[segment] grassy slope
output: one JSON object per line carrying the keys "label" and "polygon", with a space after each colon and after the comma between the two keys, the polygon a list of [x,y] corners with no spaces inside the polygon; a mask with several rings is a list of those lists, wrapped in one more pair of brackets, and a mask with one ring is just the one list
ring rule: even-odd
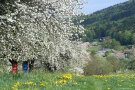
{"label": "grassy slope", "polygon": [[104,75],[96,75],[87,77],[83,77],[78,75],[70,74],[50,73],[39,72],[37,73],[35,72],[23,74],[24,73],[16,74],[17,75],[10,74],[6,74],[0,73],[0,78],[1,76],[0,83],[0,90],[36,90],[126,90],[135,90],[135,75],[134,77],[135,72],[133,71],[132,73],[131,71],[123,74],[113,74],[102,76]]}

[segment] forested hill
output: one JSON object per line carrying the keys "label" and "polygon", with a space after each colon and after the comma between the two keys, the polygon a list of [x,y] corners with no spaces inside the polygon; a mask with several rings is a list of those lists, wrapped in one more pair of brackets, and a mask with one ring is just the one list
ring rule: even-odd
{"label": "forested hill", "polygon": [[90,41],[95,38],[98,38],[107,36],[111,36],[111,37],[116,39],[116,40],[120,41],[120,43],[124,45],[131,44],[135,44],[135,0],[129,0],[129,1],[112,6],[108,8],[104,9],[100,11],[98,11],[92,14],[83,16],[84,17],[79,17],[79,19],[84,18],[84,20],[81,24],[87,29],[86,36],[84,37],[83,38],[84,41]]}

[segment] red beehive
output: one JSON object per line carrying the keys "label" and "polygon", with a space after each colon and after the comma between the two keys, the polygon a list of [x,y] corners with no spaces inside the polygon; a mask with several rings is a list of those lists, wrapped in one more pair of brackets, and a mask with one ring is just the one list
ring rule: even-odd
{"label": "red beehive", "polygon": [[13,73],[17,73],[18,71],[18,64],[17,63],[13,63],[12,66],[12,71]]}

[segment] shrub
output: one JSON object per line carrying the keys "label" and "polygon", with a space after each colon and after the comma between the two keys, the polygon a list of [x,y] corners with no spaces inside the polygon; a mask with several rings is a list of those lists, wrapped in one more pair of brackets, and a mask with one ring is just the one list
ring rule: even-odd
{"label": "shrub", "polygon": [[109,40],[105,40],[102,44],[102,48],[107,48],[116,49],[116,50],[120,48],[120,44],[118,40],[117,42],[115,39],[111,39]]}
{"label": "shrub", "polygon": [[102,74],[106,74],[113,71],[113,68],[111,64],[104,58],[100,56],[91,56],[91,58],[92,60],[88,62],[88,63],[84,68],[84,74],[87,75],[94,75],[94,74],[98,75]]}
{"label": "shrub", "polygon": [[127,69],[134,70],[135,70],[135,60],[130,60],[127,65]]}
{"label": "shrub", "polygon": [[112,68],[112,71],[115,72],[120,69],[119,60],[114,56],[109,56],[106,58],[108,62],[108,64],[109,62]]}

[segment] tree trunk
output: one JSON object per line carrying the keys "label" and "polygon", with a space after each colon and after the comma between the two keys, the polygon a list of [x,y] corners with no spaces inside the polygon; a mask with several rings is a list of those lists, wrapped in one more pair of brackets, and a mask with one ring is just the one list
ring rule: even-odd
{"label": "tree trunk", "polygon": [[34,60],[30,60],[29,63],[29,71],[32,71],[34,68]]}

